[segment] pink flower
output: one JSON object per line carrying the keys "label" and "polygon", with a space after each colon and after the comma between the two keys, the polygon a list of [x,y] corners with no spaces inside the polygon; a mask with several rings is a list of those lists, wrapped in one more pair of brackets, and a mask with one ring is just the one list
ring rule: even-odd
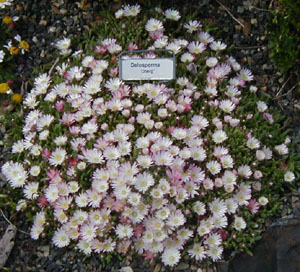
{"label": "pink flower", "polygon": [[45,161],[49,161],[47,160],[49,159],[51,155],[51,151],[47,149],[44,149],[42,152],[42,156]]}
{"label": "pink flower", "polygon": [[172,181],[173,182],[177,182],[181,180],[182,176],[181,170],[180,172],[178,169],[172,169],[171,171],[169,170],[166,171],[166,173],[168,176]]}
{"label": "pink flower", "polygon": [[137,50],[138,48],[139,47],[135,44],[131,42],[130,44],[129,42],[128,49],[130,51]]}
{"label": "pink flower", "polygon": [[145,260],[153,260],[155,256],[153,253],[148,250],[147,249],[143,255],[145,258]]}
{"label": "pink flower", "polygon": [[73,135],[79,135],[81,130],[82,129],[78,126],[71,126],[73,127],[69,127],[69,132]]}
{"label": "pink flower", "polygon": [[55,183],[59,181],[61,181],[60,172],[59,170],[51,168],[51,169],[48,170],[46,174],[47,174],[48,178],[50,180],[51,184],[52,182]]}
{"label": "pink flower", "polygon": [[78,161],[78,159],[74,158],[69,158],[68,163],[69,163],[69,167],[75,167]]}
{"label": "pink flower", "polygon": [[57,111],[62,112],[64,108],[64,101],[62,100],[58,101],[57,101],[55,105],[56,110],[59,110]]}
{"label": "pink flower", "polygon": [[192,108],[190,104],[186,104],[184,110],[184,112],[189,112]]}
{"label": "pink flower", "polygon": [[263,118],[269,122],[271,124],[275,123],[274,122],[274,119],[272,115],[268,113],[264,113],[263,116]]}
{"label": "pink flower", "polygon": [[135,225],[134,228],[134,236],[137,238],[141,237],[143,234],[145,230],[145,227],[141,224],[137,224],[139,225]]}
{"label": "pink flower", "polygon": [[260,179],[263,175],[261,171],[255,171],[254,174],[254,178],[256,179]]}
{"label": "pink flower", "polygon": [[95,51],[97,53],[101,54],[102,55],[106,53],[107,49],[106,47],[102,46],[96,46]]}
{"label": "pink flower", "polygon": [[248,207],[252,214],[254,214],[258,212],[260,206],[259,202],[256,201],[256,199],[251,199],[249,202]]}
{"label": "pink flower", "polygon": [[155,31],[153,31],[149,33],[150,37],[155,40],[156,40],[163,37],[163,31],[159,30]]}
{"label": "pink flower", "polygon": [[112,68],[109,72],[109,76],[113,77],[118,75],[118,68],[116,67],[117,68]]}
{"label": "pink flower", "polygon": [[49,203],[46,198],[47,197],[43,196],[39,198],[38,201],[38,205],[40,208],[44,208],[48,206],[49,204]]}

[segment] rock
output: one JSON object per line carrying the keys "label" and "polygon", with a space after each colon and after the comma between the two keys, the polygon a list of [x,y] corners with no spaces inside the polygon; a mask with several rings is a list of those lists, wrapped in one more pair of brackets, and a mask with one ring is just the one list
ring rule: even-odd
{"label": "rock", "polygon": [[134,272],[132,268],[129,266],[125,267],[122,267],[120,270],[120,272]]}
{"label": "rock", "polygon": [[15,243],[15,238],[17,230],[17,229],[14,225],[10,224],[7,228],[3,236],[0,241],[0,266],[4,266],[12,250]]}
{"label": "rock", "polygon": [[244,8],[242,6],[238,6],[237,9],[238,14],[239,13],[243,13],[244,12]]}
{"label": "rock", "polygon": [[300,219],[288,219],[284,220],[282,219],[272,224],[272,225],[265,233],[262,240],[259,241],[253,252],[253,256],[243,253],[236,256],[234,258],[230,263],[228,268],[228,272],[241,272],[239,271],[248,272],[295,272],[300,271]]}
{"label": "rock", "polygon": [[252,25],[257,25],[257,19],[256,18],[252,18],[250,22],[251,22]]}
{"label": "rock", "polygon": [[179,264],[176,268],[176,270],[185,270],[189,268],[189,264],[185,263],[181,262],[183,263],[179,263]]}
{"label": "rock", "polygon": [[156,264],[156,265],[153,272],[159,272],[161,269],[161,265],[160,264]]}

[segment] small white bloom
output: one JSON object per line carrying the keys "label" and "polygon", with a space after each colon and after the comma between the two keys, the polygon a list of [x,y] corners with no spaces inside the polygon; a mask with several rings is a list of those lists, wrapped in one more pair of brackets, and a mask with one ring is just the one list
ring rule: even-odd
{"label": "small white bloom", "polygon": [[284,174],[284,179],[286,182],[290,182],[294,181],[295,177],[295,174],[293,172],[289,171],[288,171]]}

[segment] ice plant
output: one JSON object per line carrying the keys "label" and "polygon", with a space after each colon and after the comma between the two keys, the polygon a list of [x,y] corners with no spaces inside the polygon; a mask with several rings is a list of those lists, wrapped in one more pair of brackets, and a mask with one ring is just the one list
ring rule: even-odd
{"label": "ice plant", "polygon": [[[103,256],[117,252],[125,257],[129,253],[136,253],[148,259],[159,258],[165,265],[174,266],[179,263],[183,255],[188,255],[194,262],[220,260],[224,251],[241,249],[239,240],[251,245],[254,241],[250,233],[259,233],[252,221],[257,219],[264,223],[263,211],[274,204],[275,198],[269,197],[270,181],[279,185],[273,188],[292,186],[297,176],[296,166],[291,164],[290,144],[280,132],[280,128],[271,124],[263,115],[268,112],[277,123],[279,117],[270,110],[255,91],[252,72],[241,67],[233,57],[223,54],[226,44],[213,38],[196,19],[185,22],[177,10],[169,9],[164,12],[158,9],[151,11],[152,17],[142,17],[140,5],[126,5],[105,23],[113,22],[119,29],[115,36],[107,30],[107,25],[100,26],[101,37],[94,46],[94,53],[70,56],[67,63],[58,63],[52,75],[42,74],[35,79],[31,90],[24,98],[23,107],[25,116],[21,136],[12,146],[12,159],[2,166],[2,171],[12,189],[23,192],[25,201],[18,203],[18,209],[35,206],[38,210],[33,222],[31,237],[37,239],[49,230],[53,233],[52,242],[58,247],[65,247],[72,244],[85,254],[97,253]],[[130,85],[118,77],[117,54],[128,49],[166,48],[172,50],[176,55],[178,65],[177,80],[166,83],[152,81]],[[60,55],[72,54],[71,39],[65,38],[55,43]],[[180,24],[187,30],[179,37],[174,38],[167,28],[170,19],[173,24]],[[127,33],[133,31],[133,25],[138,31],[134,43]],[[156,58],[157,54],[153,51],[146,53],[144,57]]]}

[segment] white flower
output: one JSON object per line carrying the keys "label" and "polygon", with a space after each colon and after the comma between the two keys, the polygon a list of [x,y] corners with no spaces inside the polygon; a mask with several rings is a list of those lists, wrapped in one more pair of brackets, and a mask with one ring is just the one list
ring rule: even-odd
{"label": "white flower", "polygon": [[0,2],[0,8],[5,8],[7,6],[11,5],[13,0],[3,0],[1,1]]}
{"label": "white flower", "polygon": [[252,72],[248,69],[243,69],[239,72],[238,76],[241,80],[248,81],[249,81],[253,80],[254,76],[253,78]]}
{"label": "white flower", "polygon": [[220,103],[219,107],[225,112],[227,113],[231,113],[235,108],[235,105],[231,102],[233,101],[227,100],[222,100]]}
{"label": "white flower", "polygon": [[165,29],[164,28],[162,22],[156,19],[152,18],[153,19],[149,19],[146,24],[145,29],[149,32],[157,31],[161,31]]}
{"label": "white flower", "polygon": [[178,140],[181,140],[185,138],[187,134],[186,130],[181,128],[175,128],[171,134],[172,134],[172,136]]}
{"label": "white flower", "polygon": [[202,147],[195,147],[197,148],[192,148],[191,152],[191,156],[194,160],[199,161],[204,161],[206,157],[207,157],[206,152]]}
{"label": "white flower", "polygon": [[2,63],[5,56],[5,52],[2,50],[0,50],[0,63]]}
{"label": "white flower", "polygon": [[214,41],[210,44],[210,48],[215,51],[221,51],[225,49],[226,49],[227,45],[224,43],[220,41]]}
{"label": "white flower", "polygon": [[124,15],[124,11],[125,10],[121,9],[116,12],[115,13],[115,17],[118,19],[123,17]]}
{"label": "white flower", "polygon": [[95,238],[96,234],[96,227],[90,224],[86,224],[86,225],[81,226],[80,230],[80,234],[83,240],[87,242],[90,242]]}
{"label": "white flower", "polygon": [[234,222],[234,228],[239,231],[240,231],[246,228],[246,224],[245,220],[241,217],[236,216]]}
{"label": "white flower", "polygon": [[267,110],[268,108],[267,104],[266,103],[262,101],[259,101],[255,104],[257,104],[257,108],[259,112],[263,112]]}
{"label": "white flower", "polygon": [[244,166],[240,166],[238,169],[238,174],[243,177],[245,178],[249,178],[252,174],[251,168],[247,165],[242,165]]}
{"label": "white flower", "polygon": [[224,132],[226,131],[220,130],[216,130],[212,136],[213,141],[216,143],[221,143],[227,139],[228,139],[228,137],[226,133]]}
{"label": "white flower", "polygon": [[259,140],[254,137],[252,137],[248,139],[246,144],[248,148],[252,149],[256,149],[260,147],[260,143]]}
{"label": "white flower", "polygon": [[218,246],[211,246],[213,247],[209,247],[209,249],[207,251],[207,256],[209,256],[213,261],[217,261],[217,260],[221,259],[223,250],[223,248]]}
{"label": "white flower", "polygon": [[27,199],[36,199],[38,196],[38,191],[39,183],[33,182],[29,182],[31,183],[26,184],[23,191],[24,194]]}
{"label": "white flower", "polygon": [[64,149],[58,148],[56,148],[51,154],[50,158],[49,159],[49,163],[54,166],[57,166],[62,164],[65,160],[67,153]]}
{"label": "white flower", "polygon": [[180,59],[183,63],[188,63],[193,61],[194,60],[194,56],[191,54],[187,52],[183,54]]}
{"label": "white flower", "polygon": [[50,202],[52,202],[56,201],[59,197],[59,193],[58,189],[56,185],[50,185],[45,191],[45,195],[46,199]]}
{"label": "white flower", "polygon": [[173,9],[167,9],[165,12],[165,14],[166,18],[174,21],[178,21],[181,17],[178,11]]}
{"label": "white flower", "polygon": [[44,228],[43,226],[38,225],[34,224],[31,229],[30,234],[31,238],[35,240],[37,240],[42,232],[43,232]]}
{"label": "white flower", "polygon": [[287,171],[284,175],[284,180],[287,182],[292,182],[295,178],[295,174],[293,172],[289,171]]}
{"label": "white flower", "polygon": [[123,238],[130,238],[133,234],[133,230],[131,226],[127,225],[124,225],[120,224],[116,227],[116,233],[118,237],[118,238],[122,239]]}
{"label": "white flower", "polygon": [[259,198],[258,201],[262,206],[264,206],[269,202],[267,198],[263,196]]}
{"label": "white flower", "polygon": [[289,153],[288,147],[284,144],[280,144],[282,145],[278,145],[274,147],[277,152],[281,155],[285,155]]}
{"label": "white flower", "polygon": [[189,22],[184,24],[184,28],[186,28],[187,29],[189,33],[194,33],[192,32],[196,31],[202,26],[199,21],[195,20],[190,20]]}
{"label": "white flower", "polygon": [[64,38],[56,42],[55,46],[60,50],[63,51],[69,49],[69,48],[71,44],[71,40],[68,38]]}
{"label": "white flower", "polygon": [[162,261],[164,264],[165,265],[172,266],[176,265],[179,261],[181,257],[179,250],[175,248],[169,248],[165,249],[161,257]]}
{"label": "white flower", "polygon": [[227,209],[226,205],[224,201],[217,198],[215,200],[210,203],[209,204],[210,211],[212,212],[214,216],[219,217],[221,217],[225,215]]}
{"label": "white flower", "polygon": [[199,243],[195,243],[193,246],[193,248],[188,250],[188,254],[193,258],[195,258],[195,260],[199,261],[206,258],[206,252],[203,246]]}
{"label": "white flower", "polygon": [[196,201],[193,206],[193,211],[199,215],[200,216],[205,214],[206,212],[205,204],[199,201]]}
{"label": "white flower", "polygon": [[206,163],[206,167],[210,172],[212,175],[216,175],[216,174],[220,173],[221,169],[221,165],[216,161],[208,161],[210,162]]}
{"label": "white flower", "polygon": [[[124,10],[124,16],[128,16],[126,17],[130,16],[134,17],[138,15],[140,12],[140,5],[136,4],[131,6],[129,5],[125,5]],[[117,15],[116,18],[118,18]]]}
{"label": "white flower", "polygon": [[216,66],[218,62],[218,59],[214,57],[211,57],[206,60],[206,65],[211,68]]}

